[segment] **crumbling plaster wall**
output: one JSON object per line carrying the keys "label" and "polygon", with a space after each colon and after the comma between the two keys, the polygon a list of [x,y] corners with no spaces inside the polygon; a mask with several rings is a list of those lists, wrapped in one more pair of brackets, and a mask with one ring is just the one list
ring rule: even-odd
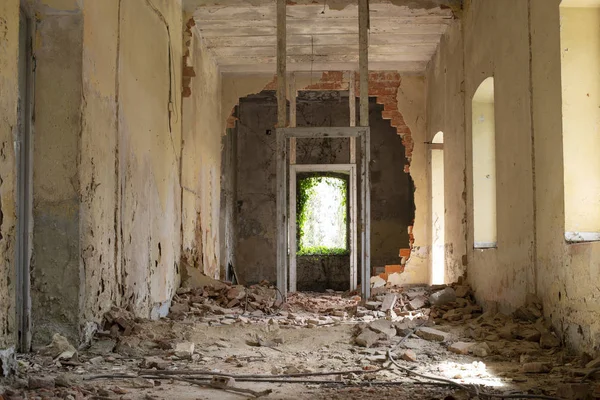
{"label": "crumbling plaster wall", "polygon": [[[461,237],[466,226],[467,276],[475,291],[477,299],[488,306],[498,304],[501,310],[508,312],[525,303],[527,293],[535,293],[543,300],[545,316],[550,318],[557,333],[574,349],[597,354],[600,344],[600,309],[596,300],[600,294],[597,282],[600,275],[600,245],[596,243],[567,244],[564,239],[565,218],[564,209],[564,174],[563,170],[560,25],[559,0],[510,1],[499,3],[481,0],[465,2],[465,20],[454,24],[444,37],[428,71],[428,132],[430,136],[441,129],[445,134],[447,246],[453,246],[456,254],[454,261],[447,260],[448,271],[452,274],[452,263],[458,265],[457,247],[464,245]],[[480,82],[491,75],[495,77],[498,229],[498,249],[473,250],[473,242],[470,150],[471,98]],[[459,195],[462,187],[466,188],[466,205]],[[466,214],[466,219],[458,225],[458,217]],[[466,186],[460,185],[460,180],[465,180]],[[466,174],[461,172],[466,163]],[[461,137],[465,139],[461,150]]]}
{"label": "crumbling plaster wall", "polygon": [[73,340],[78,340],[78,319],[81,282],[79,252],[79,186],[78,171],[81,125],[82,73],[82,38],[83,20],[80,10],[48,10],[42,14],[38,12],[34,52],[36,57],[34,110],[35,116],[33,150],[33,249],[31,269],[33,339],[35,343],[44,343],[57,331]]}
{"label": "crumbling plaster wall", "polygon": [[18,75],[17,69],[19,34],[19,0],[7,0],[0,3],[0,150],[0,252],[2,256],[0,263],[0,349],[14,346],[16,337],[15,314],[15,281],[14,258],[16,221],[15,200],[15,185],[16,169],[13,141],[17,133]]}
{"label": "crumbling plaster wall", "polygon": [[[531,0],[532,77],[533,119],[535,147],[536,244],[536,273],[537,293],[543,299],[545,315],[551,318],[554,326],[568,345],[574,349],[598,355],[600,350],[600,285],[600,242],[569,244],[564,241],[565,219],[563,153],[561,66],[561,50],[560,37],[561,21],[558,1]],[[597,96],[581,93],[584,102],[599,101]],[[578,157],[577,153],[569,156]]]}
{"label": "crumbling plaster wall", "polygon": [[[446,234],[448,245],[454,251],[447,264],[449,275],[455,276],[463,271],[459,258],[464,254],[463,239],[464,219],[466,209],[466,221],[473,221],[472,172],[474,167],[471,162],[471,99],[482,81],[492,75],[495,80],[496,147],[498,242],[497,249],[473,250],[473,223],[467,223],[466,250],[468,261],[468,278],[479,301],[485,304],[498,303],[503,311],[510,311],[524,303],[527,292],[532,291],[534,246],[533,225],[533,195],[532,152],[529,77],[529,43],[522,38],[529,38],[528,1],[511,0],[501,3],[478,0],[466,2],[462,30],[455,24],[446,34],[429,70],[429,138],[439,131],[444,131],[446,176],[446,205],[448,220]],[[464,91],[464,113],[460,104],[462,99],[460,91]],[[466,206],[461,199],[466,186]],[[460,149],[461,141],[460,136],[464,137],[464,151]],[[468,122],[463,131],[461,117]],[[464,64],[460,57],[456,52],[463,52]],[[466,175],[463,166],[466,160]]]}
{"label": "crumbling plaster wall", "polygon": [[[427,141],[431,142],[436,133],[442,131],[444,135],[443,151],[444,155],[444,163],[445,241],[445,282],[454,282],[466,272],[467,249],[466,242],[467,223],[466,216],[466,185],[465,130],[463,78],[463,45],[460,21],[455,21],[442,37],[439,49],[429,65],[427,77]],[[432,165],[428,165],[429,171]]]}
{"label": "crumbling plaster wall", "polygon": [[[399,132],[411,132],[404,139],[404,145],[412,148],[410,173],[415,187],[414,199],[416,208],[416,214],[413,231],[415,240],[411,257],[402,276],[401,283],[425,283],[429,281],[430,232],[428,219],[429,211],[429,172],[426,168],[427,163],[426,128],[426,90],[424,77],[416,75],[399,75],[399,85],[394,93],[389,93],[389,82],[384,80],[390,74],[388,70],[387,74],[372,72],[370,78],[370,95],[378,96],[378,102],[385,104],[383,119],[390,119]],[[222,114],[223,130],[234,125],[231,115],[240,98],[259,92],[266,88],[275,89],[273,75],[252,74],[248,75],[224,74],[222,80]],[[347,90],[347,85],[342,82],[323,82],[328,74],[300,74],[296,74],[296,89],[313,87],[322,89],[326,84],[328,90]],[[399,121],[394,113],[394,108],[401,112]]]}
{"label": "crumbling plaster wall", "polygon": [[123,303],[139,315],[155,317],[166,315],[173,294],[178,285],[181,242],[181,186],[180,181],[181,131],[182,34],[183,30],[180,0],[127,0],[120,3],[118,86],[118,110],[120,202],[120,221],[124,294]]}
{"label": "crumbling plaster wall", "polygon": [[181,220],[181,187],[180,183],[182,28],[181,1],[145,0],[69,1],[45,0],[35,4],[37,23],[34,51],[37,62],[35,78],[34,197],[34,253],[32,265],[34,341],[44,344],[54,332],[61,332],[74,341],[87,340],[108,309],[114,305],[128,308],[140,316],[155,318],[166,314],[172,296],[179,283]]}
{"label": "crumbling plaster wall", "polygon": [[191,81],[191,96],[183,100],[183,122],[182,179],[183,254],[186,264],[192,267],[199,268],[206,274],[215,278],[220,277],[220,246],[219,229],[221,185],[221,160],[222,136],[226,133],[222,130],[221,119],[221,78],[216,64],[202,43],[198,35],[194,33],[191,40],[190,53],[196,75]]}

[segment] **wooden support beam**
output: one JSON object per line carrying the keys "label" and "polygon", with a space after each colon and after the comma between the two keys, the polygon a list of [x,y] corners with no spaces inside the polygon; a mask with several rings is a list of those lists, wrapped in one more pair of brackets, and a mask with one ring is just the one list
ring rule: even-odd
{"label": "wooden support beam", "polygon": [[[361,138],[361,194],[362,198],[361,205],[361,291],[363,301],[367,301],[370,296],[370,277],[371,273],[370,269],[370,132],[368,128],[365,133]],[[360,127],[369,127],[368,73],[368,41],[369,19],[369,5],[368,0],[358,0],[359,8],[359,69],[360,91]]]}
{"label": "wooden support beam", "polygon": [[[295,79],[295,73],[291,73],[289,81],[289,89],[288,94],[290,105],[290,116],[289,127],[293,128],[296,127],[296,121],[297,109],[296,111],[297,103],[297,95]],[[290,138],[290,156],[289,154],[290,164],[292,165],[296,164],[296,138]]]}
{"label": "wooden support beam", "polygon": [[[349,111],[350,117],[349,119],[350,127],[356,127],[356,88],[355,75],[353,71],[347,71],[347,78],[349,82]],[[355,164],[356,162],[356,138],[352,137],[354,138],[350,138],[350,163]]]}
{"label": "wooden support beam", "polygon": [[277,0],[277,90],[278,112],[278,127],[281,128],[286,127],[287,123],[286,82],[286,0]]}
{"label": "wooden support beam", "polygon": [[368,41],[369,19],[369,11],[368,0],[359,0],[359,66],[360,88],[360,126],[369,126],[368,110]]}
{"label": "wooden support beam", "polygon": [[[277,284],[280,300],[284,301],[287,295],[287,204],[287,141],[281,130],[276,130],[276,160],[277,167],[276,176],[277,182],[276,205],[277,249]],[[278,128],[286,128],[287,120],[286,77],[286,0],[277,0],[277,90],[278,112]]]}

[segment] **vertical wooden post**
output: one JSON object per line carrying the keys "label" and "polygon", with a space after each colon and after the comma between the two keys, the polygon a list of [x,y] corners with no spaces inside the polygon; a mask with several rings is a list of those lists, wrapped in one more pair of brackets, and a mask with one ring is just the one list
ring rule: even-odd
{"label": "vertical wooden post", "polygon": [[[276,151],[277,165],[276,177],[277,181],[276,213],[277,221],[277,284],[280,294],[278,297],[283,297],[281,300],[285,299],[287,292],[287,216],[287,187],[286,183],[287,167],[287,152],[286,139],[282,131],[277,129],[276,137],[277,147]],[[285,128],[287,123],[286,74],[286,0],[277,0],[277,90],[278,112],[278,128]]]}
{"label": "vertical wooden post", "polygon": [[360,126],[369,126],[369,121],[368,92],[368,40],[369,18],[369,13],[368,0],[359,0],[359,68],[360,90]]}
{"label": "vertical wooden post", "polygon": [[368,78],[368,45],[369,13],[368,0],[359,0],[359,64],[360,96],[360,126],[367,127],[366,131],[361,135],[361,195],[362,200],[361,205],[361,255],[362,259],[361,268],[361,291],[364,302],[370,297],[370,185],[370,132],[368,128],[369,124]]}
{"label": "vertical wooden post", "polygon": [[[297,96],[295,80],[295,74],[292,72],[290,75],[288,96],[290,103],[290,116],[289,127],[296,127],[296,116],[297,112],[296,107]],[[289,161],[291,165],[296,164],[296,138],[292,137],[290,140],[290,146]]]}
{"label": "vertical wooden post", "polygon": [[[348,71],[347,75],[349,82],[349,99],[350,127],[356,127],[356,89],[355,76],[354,71]],[[356,164],[356,137],[350,137],[350,164]]]}

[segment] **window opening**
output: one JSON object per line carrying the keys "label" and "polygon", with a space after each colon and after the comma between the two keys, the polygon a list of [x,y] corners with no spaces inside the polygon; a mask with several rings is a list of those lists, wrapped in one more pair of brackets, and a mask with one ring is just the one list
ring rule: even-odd
{"label": "window opening", "polygon": [[347,179],[335,176],[323,175],[313,175],[299,178],[297,182],[297,219],[298,241],[298,255],[344,255],[349,254],[348,237],[348,183]]}
{"label": "window opening", "polygon": [[482,82],[475,93],[472,100],[472,139],[473,185],[474,231],[474,248],[495,248],[497,244],[497,221],[496,198],[496,157],[495,134],[495,119],[494,78],[490,77]]}

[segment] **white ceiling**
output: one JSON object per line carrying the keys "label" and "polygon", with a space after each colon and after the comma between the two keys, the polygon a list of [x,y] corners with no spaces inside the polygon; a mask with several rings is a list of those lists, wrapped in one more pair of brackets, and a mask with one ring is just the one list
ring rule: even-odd
{"label": "white ceiling", "polygon": [[[185,10],[194,16],[197,30],[223,72],[275,72],[276,56],[276,15],[275,0],[184,0]],[[423,72],[436,49],[442,35],[453,18],[451,8],[438,5],[448,0],[370,0],[370,21],[369,70],[398,70],[404,72]],[[358,9],[356,0],[288,0],[287,13],[287,67],[289,71],[358,70]]]}

